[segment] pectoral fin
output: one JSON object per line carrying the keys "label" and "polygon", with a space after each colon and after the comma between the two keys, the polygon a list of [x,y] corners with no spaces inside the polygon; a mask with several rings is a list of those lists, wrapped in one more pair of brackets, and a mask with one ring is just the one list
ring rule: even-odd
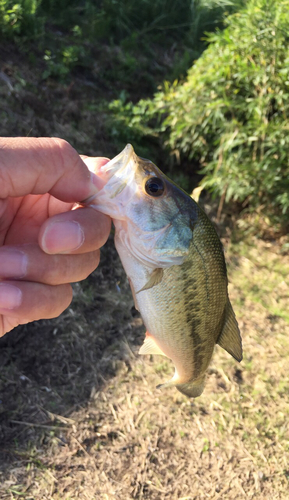
{"label": "pectoral fin", "polygon": [[240,333],[237,321],[229,299],[228,299],[225,312],[225,318],[223,328],[221,333],[218,338],[217,343],[219,345],[235,358],[239,363],[242,359],[242,342]]}
{"label": "pectoral fin", "polygon": [[147,290],[157,285],[162,281],[163,275],[164,272],[162,268],[158,268],[154,269],[152,273],[151,273],[147,282],[137,293],[136,291],[137,294],[141,292],[142,291]]}
{"label": "pectoral fin", "polygon": [[139,354],[157,354],[165,356],[165,355],[162,350],[158,347],[153,337],[146,333],[147,336],[146,337],[144,341],[144,343],[141,347],[139,351]]}

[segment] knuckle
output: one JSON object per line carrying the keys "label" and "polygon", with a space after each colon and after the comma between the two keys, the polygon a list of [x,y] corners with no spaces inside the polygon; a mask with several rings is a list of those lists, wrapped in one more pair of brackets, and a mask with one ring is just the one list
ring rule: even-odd
{"label": "knuckle", "polygon": [[46,285],[50,285],[54,286],[69,282],[66,278],[67,278],[67,262],[67,257],[62,256],[58,256],[52,255],[54,256],[48,256],[45,260],[45,266],[43,266],[41,274],[41,282]]}
{"label": "knuckle", "polygon": [[55,137],[51,139],[54,144],[60,149],[58,150],[73,150],[72,146],[64,139]]}
{"label": "knuckle", "polygon": [[70,305],[72,298],[73,294],[72,293],[72,289],[71,285],[67,284],[56,286],[51,287],[51,293],[49,298],[46,303],[46,307],[45,316],[47,318],[53,318],[58,316]]}
{"label": "knuckle", "polygon": [[59,138],[52,138],[52,142],[56,147],[57,154],[58,154],[61,160],[63,165],[64,165],[68,162],[73,162],[77,161],[78,157],[78,155],[76,151],[66,140]]}
{"label": "knuckle", "polygon": [[56,146],[55,153],[57,155],[57,159],[56,164],[58,164],[64,175],[68,174],[72,179],[76,173],[78,180],[88,181],[90,177],[88,174],[88,170],[78,153],[71,145],[70,143],[63,139],[59,138],[53,138],[53,141]]}
{"label": "knuckle", "polygon": [[84,261],[84,265],[80,273],[79,274],[77,281],[82,281],[86,279],[98,266],[100,261],[100,252],[98,249],[97,251],[89,253],[90,254],[84,254],[85,259]]}
{"label": "knuckle", "polygon": [[46,284],[54,286],[61,285],[84,280],[95,270],[99,263],[100,259],[100,250],[95,251],[82,254],[68,255],[54,255],[53,258],[47,259],[47,263],[43,270],[41,281]]}

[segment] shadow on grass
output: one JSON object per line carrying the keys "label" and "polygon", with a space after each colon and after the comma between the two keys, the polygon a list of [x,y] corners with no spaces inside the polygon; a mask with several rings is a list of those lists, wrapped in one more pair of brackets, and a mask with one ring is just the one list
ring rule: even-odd
{"label": "shadow on grass", "polygon": [[22,451],[45,442],[45,436],[69,421],[69,415],[74,411],[86,405],[91,395],[104,387],[123,365],[130,367],[130,346],[141,343],[142,328],[131,328],[136,312],[132,305],[130,290],[111,238],[102,252],[101,265],[84,283],[74,285],[74,299],[70,307],[59,318],[37,322],[17,328],[0,340],[0,469],[6,469]]}

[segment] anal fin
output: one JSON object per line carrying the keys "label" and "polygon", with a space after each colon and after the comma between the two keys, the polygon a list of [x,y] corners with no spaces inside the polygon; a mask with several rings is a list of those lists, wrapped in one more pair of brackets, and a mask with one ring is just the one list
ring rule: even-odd
{"label": "anal fin", "polygon": [[161,355],[166,356],[156,343],[154,339],[150,334],[146,333],[146,337],[143,344],[140,349],[139,352],[139,354],[157,354]]}
{"label": "anal fin", "polygon": [[224,323],[222,331],[218,338],[216,343],[219,345],[235,358],[239,363],[242,359],[242,341],[240,332],[236,318],[229,299],[228,299],[226,304],[225,315]]}

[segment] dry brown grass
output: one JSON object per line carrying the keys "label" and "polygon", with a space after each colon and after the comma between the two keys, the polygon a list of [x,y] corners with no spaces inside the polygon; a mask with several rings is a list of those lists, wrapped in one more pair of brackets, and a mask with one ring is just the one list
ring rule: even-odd
{"label": "dry brown grass", "polygon": [[[200,398],[191,402],[174,389],[159,391],[154,387],[173,373],[172,364],[160,357],[140,357],[136,354],[145,331],[132,304],[128,285],[111,240],[103,251],[101,266],[84,284],[75,286],[74,304],[59,318],[20,328],[0,340],[0,500],[197,500],[201,499],[222,500],[287,500],[289,496],[289,374],[288,370],[289,348],[289,261],[277,242],[268,243],[256,240],[235,244],[227,242],[231,298],[239,320],[244,342],[244,361],[239,365],[218,346],[208,373],[206,389]],[[41,81],[41,68],[33,68],[23,55],[15,54],[6,43],[1,70],[6,71],[17,91],[9,96],[5,86],[0,88],[1,126],[3,135],[57,135],[70,141],[81,153],[97,155],[115,153],[115,145],[108,141],[97,106],[107,89],[87,87],[85,79],[77,78],[68,85]]]}
{"label": "dry brown grass", "polygon": [[[283,312],[289,296],[283,276],[288,270],[288,257],[280,255],[274,245],[255,241],[253,246],[243,246],[238,257],[236,246],[230,247],[228,256],[231,280],[230,293],[236,307],[244,342],[244,361],[239,365],[217,346],[203,396],[193,401],[187,399],[175,390],[156,390],[155,386],[173,373],[170,362],[160,357],[142,358],[135,354],[143,333],[140,318],[130,314],[130,296],[119,263],[112,272],[115,252],[111,244],[106,250],[103,265],[88,285],[76,295],[75,309],[53,324],[58,330],[56,345],[51,344],[51,329],[44,337],[45,346],[39,352],[40,360],[33,380],[19,380],[20,369],[41,331],[21,338],[14,348],[19,356],[5,365],[2,376],[4,395],[2,419],[2,466],[1,499],[52,500],[96,499],[181,500],[204,499],[287,499],[289,482],[289,407],[288,394],[289,324],[286,319],[270,312],[271,302],[265,309],[262,280],[269,286],[274,283],[274,298]],[[44,373],[48,378],[37,380],[49,351],[53,356]],[[257,281],[260,285],[253,301],[247,288]],[[104,297],[98,312],[94,311],[95,295]],[[117,280],[124,292],[120,295],[115,288]],[[15,396],[14,404],[8,402],[9,391]],[[10,348],[3,346],[1,356]],[[99,341],[102,349],[95,348]]]}

